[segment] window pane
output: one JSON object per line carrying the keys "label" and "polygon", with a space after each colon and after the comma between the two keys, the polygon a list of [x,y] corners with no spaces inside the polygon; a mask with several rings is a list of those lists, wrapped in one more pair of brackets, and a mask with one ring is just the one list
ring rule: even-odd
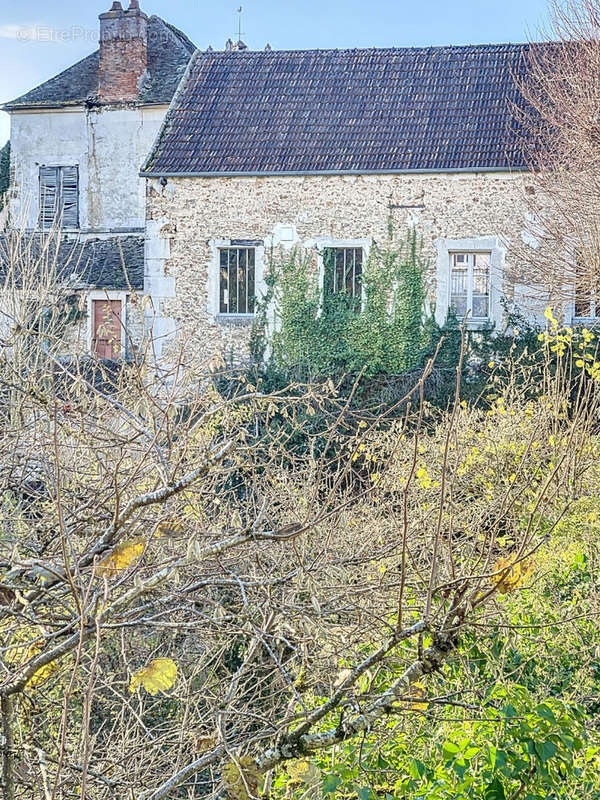
{"label": "window pane", "polygon": [[489,315],[489,288],[490,258],[489,254],[474,254],[473,279],[473,289],[472,314],[474,318],[487,318]]}
{"label": "window pane", "polygon": [[224,314],[229,312],[229,278],[228,274],[229,250],[224,249],[220,251],[220,313]]}
{"label": "window pane", "polygon": [[255,299],[255,250],[251,248],[222,248],[220,252],[219,260],[220,272],[220,314],[249,314],[254,313]]}
{"label": "window pane", "polygon": [[473,305],[472,314],[474,318],[487,318],[489,313],[488,304],[488,296],[478,296],[474,294],[473,297]]}
{"label": "window pane", "polygon": [[247,249],[247,262],[248,266],[247,273],[247,289],[248,293],[247,310],[246,308],[247,313],[254,313],[255,309],[255,257],[256,253],[254,249]]}
{"label": "window pane", "polygon": [[461,317],[465,315],[467,311],[468,291],[468,254],[453,254],[452,258],[451,279],[450,305],[454,310],[457,316]]}
{"label": "window pane", "polygon": [[359,310],[362,293],[362,276],[363,254],[362,248],[325,248],[323,252],[324,280],[324,293],[326,297],[336,294],[342,294],[359,302],[351,304]]}
{"label": "window pane", "polygon": [[326,248],[323,252],[324,280],[324,293],[326,296],[336,293],[335,283],[337,264],[337,251],[333,248]]}

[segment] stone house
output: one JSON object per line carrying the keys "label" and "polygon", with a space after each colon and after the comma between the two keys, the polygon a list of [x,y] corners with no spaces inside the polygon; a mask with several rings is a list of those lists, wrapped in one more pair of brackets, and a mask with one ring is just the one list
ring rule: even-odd
{"label": "stone house", "polygon": [[503,325],[503,298],[521,305],[530,318],[539,319],[544,310],[532,303],[511,259],[511,244],[523,235],[526,211],[524,192],[529,174],[522,155],[522,134],[513,109],[522,102],[517,83],[526,68],[526,45],[486,45],[459,47],[333,51],[196,52],[176,94],[160,134],[141,173],[148,179],[146,238],[146,287],[168,326],[192,338],[204,354],[217,350],[244,354],[255,309],[254,297],[262,295],[267,258],[273,247],[312,249],[323,289],[324,258],[334,258],[340,287],[361,294],[360,276],[371,245],[386,241],[390,220],[398,238],[415,226],[423,240],[424,255],[431,267],[431,292],[437,320],[442,325],[451,306],[460,315],[469,310],[472,329]]}
{"label": "stone house", "polygon": [[[322,291],[347,291],[362,299],[362,271],[373,245],[385,243],[391,226],[399,242],[411,228],[419,233],[430,270],[430,293],[440,325],[452,307],[459,316],[468,311],[471,329],[502,327],[506,300],[537,322],[544,311],[514,260],[512,245],[525,238],[529,173],[522,154],[523,135],[515,110],[523,103],[517,83],[527,69],[527,45],[303,51],[249,51],[241,41],[222,52],[197,51],[186,36],[158,17],[146,17],[135,0],[124,10],[118,1],[100,17],[100,50],[5,107],[12,119],[10,212],[12,226],[22,225],[38,237],[59,219],[64,240],[78,243],[75,282],[86,298],[87,350],[109,358],[133,355],[126,342],[141,340],[144,330],[158,356],[178,335],[191,339],[194,352],[204,361],[219,353],[244,359],[271,252],[297,247],[312,254]],[[595,318],[595,302],[575,297],[567,317]],[[134,304],[141,292],[146,296],[144,325],[134,325]],[[335,264],[331,286],[323,279],[328,258]],[[110,347],[105,337],[106,317],[113,321]]]}
{"label": "stone house", "polygon": [[157,16],[146,16],[135,0],[124,10],[118,0],[99,19],[99,49],[60,74],[3,106],[11,116],[10,228],[21,231],[18,247],[10,230],[0,242],[0,262],[26,258],[32,248],[36,254],[49,239],[58,263],[58,273],[85,297],[86,311],[78,321],[80,331],[72,333],[70,344],[84,333],[84,350],[103,358],[128,357],[143,333],[135,303],[144,288],[145,182],[138,173],[159,131],[171,101],[195,48],[184,34]]}

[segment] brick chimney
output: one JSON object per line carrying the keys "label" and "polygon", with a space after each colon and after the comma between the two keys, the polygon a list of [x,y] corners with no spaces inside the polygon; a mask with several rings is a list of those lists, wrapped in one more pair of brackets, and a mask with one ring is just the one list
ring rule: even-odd
{"label": "brick chimney", "polygon": [[110,10],[100,15],[99,101],[105,103],[131,102],[138,100],[141,81],[147,69],[147,31],[148,17],[140,10],[138,0],[131,0],[129,8],[124,10],[119,0],[115,0]]}

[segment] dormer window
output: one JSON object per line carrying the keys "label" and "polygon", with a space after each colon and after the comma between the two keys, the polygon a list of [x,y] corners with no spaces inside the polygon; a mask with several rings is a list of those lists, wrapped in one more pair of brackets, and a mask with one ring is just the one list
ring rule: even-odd
{"label": "dormer window", "polygon": [[78,166],[45,166],[40,168],[40,227],[48,229],[56,225],[66,229],[77,229],[79,225],[79,171]]}

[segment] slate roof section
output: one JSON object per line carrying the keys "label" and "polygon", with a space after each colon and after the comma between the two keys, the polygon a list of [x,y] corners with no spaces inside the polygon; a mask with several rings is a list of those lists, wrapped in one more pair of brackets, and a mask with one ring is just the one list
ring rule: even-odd
{"label": "slate roof section", "polygon": [[[188,63],[196,48],[183,32],[153,14],[148,21],[148,74],[140,93],[139,105],[169,104],[186,69]],[[96,51],[71,67],[20,97],[3,105],[5,111],[29,108],[56,108],[73,105],[93,105],[97,103],[98,81],[99,51]]]}
{"label": "slate roof section", "polygon": [[8,233],[0,237],[0,280],[10,264],[18,271],[34,263],[39,271],[45,271],[53,264],[60,282],[67,283],[75,289],[105,289],[142,291],[144,284],[144,236],[113,237],[108,239],[70,239],[38,234],[22,235]]}
{"label": "slate roof section", "polygon": [[200,175],[233,175],[504,170],[524,167],[519,130],[511,106],[523,102],[514,79],[526,71],[527,44],[394,49],[246,52],[197,52],[173,101],[159,137],[141,174],[149,176]]}

